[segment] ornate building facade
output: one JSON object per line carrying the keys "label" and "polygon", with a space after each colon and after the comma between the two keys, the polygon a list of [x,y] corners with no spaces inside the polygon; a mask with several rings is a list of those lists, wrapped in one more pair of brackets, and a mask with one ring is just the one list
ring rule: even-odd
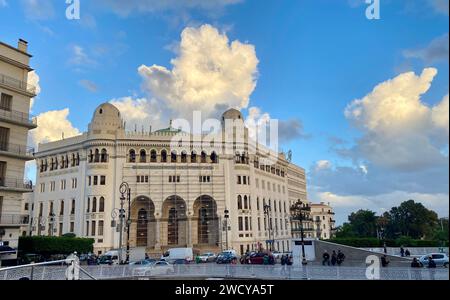
{"label": "ornate building facade", "polygon": [[[192,247],[201,251],[232,248],[241,253],[267,247],[281,251],[289,251],[291,235],[290,205],[299,199],[307,203],[305,170],[287,161],[283,154],[278,154],[274,164],[265,164],[265,156],[257,145],[253,148],[244,140],[240,148],[236,139],[222,138],[218,144],[197,143],[192,134],[185,134],[180,130],[172,127],[152,132],[127,132],[119,110],[111,104],[105,103],[96,108],[87,132],[79,136],[40,145],[36,154],[37,172],[31,228],[32,235],[60,235],[70,232],[82,237],[95,238],[95,251],[100,253],[119,246],[118,211],[121,195],[118,189],[122,182],[128,182],[131,194],[129,240],[132,247],[145,247],[149,253],[161,253],[165,249],[175,247]],[[222,121],[244,122],[240,111],[232,109],[223,114]],[[189,142],[179,147],[173,147],[173,137],[182,134]],[[123,231],[124,243],[127,239],[127,231]],[[128,203],[124,207],[128,214]],[[244,134],[248,138],[248,129]],[[225,147],[232,151],[224,151]]]}

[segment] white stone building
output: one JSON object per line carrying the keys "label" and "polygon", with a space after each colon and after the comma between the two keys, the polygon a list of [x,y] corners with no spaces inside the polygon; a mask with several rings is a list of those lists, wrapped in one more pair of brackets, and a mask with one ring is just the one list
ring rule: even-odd
{"label": "white stone building", "polygon": [[18,239],[21,233],[21,227],[28,225],[28,213],[24,214],[22,203],[22,193],[32,191],[31,181],[24,181],[25,162],[33,159],[33,149],[27,147],[28,130],[36,128],[37,124],[35,119],[29,115],[31,98],[35,97],[35,87],[28,84],[28,73],[32,70],[29,65],[31,56],[27,51],[27,41],[19,40],[17,49],[0,41],[0,243],[15,248],[18,244]]}
{"label": "white stone building", "polygon": [[311,218],[313,221],[313,237],[321,239],[330,239],[334,237],[335,233],[335,221],[334,217],[335,213],[334,213],[332,208],[329,203],[327,204],[323,202],[317,204],[310,204],[311,210]]}
{"label": "white stone building", "polygon": [[[172,127],[152,132],[126,132],[119,110],[111,104],[101,104],[95,111],[87,132],[79,136],[40,145],[36,154],[37,174],[31,230],[33,235],[59,235],[70,232],[82,237],[95,238],[95,252],[102,252],[119,246],[119,239],[117,210],[120,206],[119,186],[124,181],[128,183],[131,190],[131,221],[129,238],[131,246],[146,247],[149,253],[159,253],[169,247],[189,246],[200,251],[232,248],[241,253],[251,249],[266,248],[268,241],[273,241],[273,250],[288,251],[291,232],[289,206],[298,199],[307,202],[305,170],[286,161],[284,154],[277,154],[276,164],[264,165],[264,156],[245,142],[240,145],[235,136],[229,142],[224,138],[214,145],[197,142],[193,135],[187,134],[188,144],[173,150],[172,137],[183,133]],[[243,117],[239,111],[232,109],[224,113],[222,122],[229,120],[241,121]],[[225,211],[229,211],[229,220],[225,220]],[[123,243],[127,240],[127,234],[124,230]],[[226,154],[225,148],[231,149],[231,154]],[[244,151],[234,150],[241,146]],[[124,205],[128,214],[128,203]]]}

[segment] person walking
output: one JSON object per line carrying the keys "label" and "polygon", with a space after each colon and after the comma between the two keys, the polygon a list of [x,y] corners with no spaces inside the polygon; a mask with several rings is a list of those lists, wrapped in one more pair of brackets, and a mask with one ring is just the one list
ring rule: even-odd
{"label": "person walking", "polygon": [[400,253],[401,257],[404,257],[405,255],[405,250],[402,245],[400,248]]}
{"label": "person walking", "polygon": [[435,280],[435,273],[436,267],[437,267],[435,262],[432,257],[433,256],[429,256],[428,263],[428,268],[430,271],[430,280]]}
{"label": "person walking", "polygon": [[417,280],[422,280],[421,270],[422,266],[418,260],[417,258],[413,258],[413,260],[411,264],[411,268],[413,269],[412,274],[414,279]]}
{"label": "person walking", "polygon": [[287,264],[286,257],[287,259],[286,255],[283,254],[281,258],[281,275],[284,276],[286,275],[286,262]]}
{"label": "person walking", "polygon": [[387,258],[387,257],[388,256],[384,255],[381,257],[381,261],[382,267],[388,267],[388,266],[390,262]]}
{"label": "person walking", "polygon": [[329,266],[330,264],[330,256],[327,251],[328,250],[325,250],[322,257],[323,257],[322,265],[324,266],[327,265]]}
{"label": "person walking", "polygon": [[332,266],[335,266],[337,262],[337,255],[335,250],[333,250],[332,253],[331,258],[331,262]]}
{"label": "person walking", "polygon": [[345,260],[345,256],[343,252],[340,251],[342,250],[338,250],[337,257],[337,263],[339,267],[344,261]]}

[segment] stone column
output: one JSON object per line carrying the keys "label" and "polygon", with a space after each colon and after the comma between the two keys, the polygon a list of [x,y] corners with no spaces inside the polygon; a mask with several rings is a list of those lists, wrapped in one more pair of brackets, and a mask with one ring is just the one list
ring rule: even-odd
{"label": "stone column", "polygon": [[187,244],[189,248],[193,248],[193,241],[192,236],[193,238],[192,225],[192,217],[190,216],[188,216],[187,221]]}
{"label": "stone column", "polygon": [[156,224],[155,233],[155,250],[161,250],[161,240],[160,236],[161,226],[161,218],[159,217],[158,216],[155,220]]}

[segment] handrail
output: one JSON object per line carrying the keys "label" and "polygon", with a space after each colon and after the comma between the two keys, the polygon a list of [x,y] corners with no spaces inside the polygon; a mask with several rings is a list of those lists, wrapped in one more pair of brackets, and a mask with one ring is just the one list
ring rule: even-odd
{"label": "handrail", "polygon": [[3,74],[0,74],[0,84],[2,84],[15,88],[22,90],[29,93],[34,94],[36,93],[36,87],[25,82],[21,80],[19,80]]}
{"label": "handrail", "polygon": [[26,112],[23,112],[12,110],[7,109],[0,107],[0,118],[6,118],[17,122],[26,123],[35,126],[37,125],[37,118],[34,116]]}

